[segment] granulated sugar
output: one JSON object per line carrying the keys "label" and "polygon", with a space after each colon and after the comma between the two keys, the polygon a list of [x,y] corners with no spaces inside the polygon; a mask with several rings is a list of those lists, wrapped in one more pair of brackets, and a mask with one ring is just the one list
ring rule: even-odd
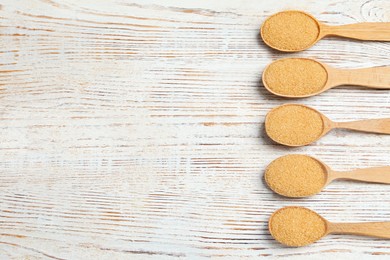
{"label": "granulated sugar", "polygon": [[326,182],[326,170],[320,162],[310,156],[295,154],[291,154],[279,158],[270,163],[265,172],[265,181],[272,190],[281,195],[291,197],[304,197],[319,193]]}
{"label": "granulated sugar", "polygon": [[323,121],[320,114],[311,108],[294,104],[289,104],[280,106],[270,111],[267,115],[265,125],[266,131],[269,137],[276,142],[286,145],[295,146],[306,145],[318,139],[321,135],[323,131]]}
{"label": "granulated sugar", "polygon": [[289,58],[287,59],[283,59],[276,61],[269,65],[264,73],[263,78],[264,83],[273,93],[295,97],[307,95],[316,93],[322,90],[327,81],[327,72],[321,64],[313,60],[298,58]]}
{"label": "granulated sugar", "polygon": [[275,212],[272,216],[269,223],[269,229],[272,236],[278,241],[283,244],[294,247],[303,246],[315,242],[326,234],[326,222],[316,213],[306,208],[300,207],[285,207]]}
{"label": "granulated sugar", "polygon": [[277,13],[265,21],[262,27],[262,35],[264,42],[273,47],[280,50],[293,51],[298,51],[310,47],[316,40],[319,34],[319,27],[316,21],[308,15],[304,13],[295,11],[287,11],[285,12]]}

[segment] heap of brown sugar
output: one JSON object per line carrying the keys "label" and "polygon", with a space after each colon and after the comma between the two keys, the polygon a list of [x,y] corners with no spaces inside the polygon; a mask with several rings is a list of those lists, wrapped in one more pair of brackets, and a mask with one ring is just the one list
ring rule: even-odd
{"label": "heap of brown sugar", "polygon": [[270,64],[266,69],[263,76],[264,85],[272,92],[276,94],[280,94],[286,96],[295,97],[313,94],[321,91],[327,82],[327,71],[321,64],[313,60],[300,58],[290,58],[278,60]]}
{"label": "heap of brown sugar", "polygon": [[300,207],[285,207],[275,212],[271,217],[269,224],[269,230],[272,236],[279,242],[288,246],[298,247],[310,244],[318,240],[326,234],[326,221],[316,213],[306,208]]}
{"label": "heap of brown sugar", "polygon": [[294,104],[288,104],[277,107],[269,112],[266,118],[265,126],[268,136],[275,141],[284,145],[297,146],[308,144],[318,139],[321,135],[323,131],[323,121],[321,115],[313,109],[305,106]]}
{"label": "heap of brown sugar", "polygon": [[288,11],[279,13],[272,16],[264,22],[261,31],[264,42],[275,49],[289,51],[298,51],[309,47],[316,42],[320,30],[319,26],[313,18],[304,13],[296,11]]}
{"label": "heap of brown sugar", "polygon": [[320,162],[310,156],[295,154],[291,154],[279,158],[270,163],[265,172],[265,179],[267,184],[272,190],[281,195],[289,197],[303,197],[315,194],[321,191],[326,182],[326,170]]}

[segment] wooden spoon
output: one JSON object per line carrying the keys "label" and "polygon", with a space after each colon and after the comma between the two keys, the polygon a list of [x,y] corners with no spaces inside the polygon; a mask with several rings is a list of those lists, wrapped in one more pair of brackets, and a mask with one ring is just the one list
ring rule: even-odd
{"label": "wooden spoon", "polygon": [[[313,59],[301,58],[283,58],[275,61],[268,65],[264,71],[262,77],[265,88],[272,93],[279,96],[291,98],[301,98],[313,96],[323,92],[334,87],[342,85],[355,85],[378,89],[390,89],[390,67],[376,67],[357,69],[337,69],[322,63]],[[316,86],[317,91],[307,94],[289,94],[279,93],[272,88],[267,82],[267,72],[270,67],[280,62],[288,61],[293,59],[298,60],[303,63],[308,62],[316,62],[323,68],[327,76],[326,83],[322,86]],[[294,73],[292,73],[290,68],[288,73],[281,72],[280,77],[294,77]],[[296,74],[303,73],[296,67]],[[290,87],[287,84],[286,87]]]}
{"label": "wooden spoon", "polygon": [[292,207],[284,207],[274,212],[271,216],[269,222],[269,230],[272,236],[279,242],[288,246],[293,246],[295,247],[307,245],[313,243],[329,234],[348,234],[381,238],[390,239],[390,222],[372,222],[350,223],[334,223],[328,221],[317,213],[307,208],[303,207],[294,206]]}
{"label": "wooden spoon", "polygon": [[311,156],[298,154],[291,154],[277,158],[269,164],[265,172],[265,180],[268,186],[275,192],[283,196],[295,198],[311,196],[320,192],[323,188],[336,179],[345,179],[365,182],[390,184],[390,166],[376,167],[346,171],[335,171],[319,160]]}
{"label": "wooden spoon", "polygon": [[[276,142],[285,145],[294,147],[307,145],[319,139],[328,133],[332,129],[340,128],[364,132],[386,134],[390,134],[390,118],[364,120],[345,122],[334,122],[318,111],[310,107],[300,104],[285,104],[272,109],[266,116],[265,125],[266,131],[269,137]],[[322,119],[322,132],[312,134],[314,137],[306,142],[300,143],[286,142],[288,141],[280,139],[278,135],[274,135],[272,127],[275,128],[272,121],[284,114],[280,112],[289,112],[285,109],[295,109],[299,114],[295,113],[288,118],[283,118],[285,124],[281,124],[279,131],[288,134],[292,136],[296,136],[300,134],[304,136],[309,134],[301,131],[295,127],[300,127],[303,125],[309,126],[307,121],[302,122],[300,114],[303,114],[299,110],[300,108],[307,109],[311,112],[310,118],[317,115]],[[314,129],[311,125],[308,129]]]}
{"label": "wooden spoon", "polygon": [[[292,10],[277,13],[269,17],[263,24],[261,28],[261,34],[264,41],[270,47],[280,51],[289,52],[301,51],[307,49],[326,36],[335,36],[355,39],[359,40],[378,41],[390,41],[390,22],[368,22],[351,24],[336,26],[330,26],[319,22],[316,18],[311,15],[301,11]],[[318,27],[317,35],[310,35],[314,40],[299,48],[295,49],[288,49],[284,47],[284,45],[277,46],[264,37],[264,26],[267,22],[271,22],[271,19],[279,15],[288,14],[292,13],[306,14],[307,20],[306,22],[315,22]],[[283,24],[279,21],[277,22],[277,26],[283,27],[293,21],[285,19]],[[290,35],[282,39],[286,42],[291,41]],[[282,33],[277,36],[279,37],[283,37]],[[279,32],[283,32],[282,27]],[[304,27],[303,23],[300,27]],[[277,34],[278,30],[274,33]]]}

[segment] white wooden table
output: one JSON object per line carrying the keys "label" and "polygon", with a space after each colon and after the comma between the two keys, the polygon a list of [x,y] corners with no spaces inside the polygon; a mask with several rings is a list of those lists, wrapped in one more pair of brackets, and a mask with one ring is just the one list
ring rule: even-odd
{"label": "white wooden table", "polygon": [[[264,117],[268,110],[287,101],[267,93],[261,83],[261,71],[274,59],[285,57],[312,57],[335,67],[350,68],[390,65],[390,43],[366,42],[332,39],[322,40],[309,50],[294,54],[285,54],[273,51],[264,45],[259,37],[259,26],[269,14],[286,9],[299,9],[311,13],[321,21],[332,24],[390,21],[390,0],[278,1],[244,1],[114,0],[109,1],[81,0],[0,0],[0,259],[89,259],[200,258],[204,257],[227,258],[270,256],[307,257],[320,259],[339,258],[361,259],[373,256],[390,257],[390,241],[360,237],[332,235],[310,246],[299,248],[287,248],[274,241],[267,230],[267,221],[273,211],[286,205],[302,205],[315,210],[331,221],[390,221],[390,186],[349,182],[335,182],[319,195],[306,199],[286,199],[272,193],[261,178],[269,161],[289,153],[305,153],[317,157],[336,169],[345,170],[362,167],[390,165],[390,136],[335,131],[311,146],[293,149],[274,144],[265,135],[263,125]],[[352,87],[336,88],[316,97],[297,101],[317,108],[333,120],[347,120],[390,117],[390,92]]]}

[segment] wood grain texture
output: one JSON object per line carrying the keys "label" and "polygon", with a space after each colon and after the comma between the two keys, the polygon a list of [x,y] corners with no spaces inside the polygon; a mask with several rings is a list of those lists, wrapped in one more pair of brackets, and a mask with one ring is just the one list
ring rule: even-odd
{"label": "wood grain texture", "polygon": [[[309,207],[333,222],[390,221],[390,186],[342,181],[332,183],[322,194],[306,199],[286,199],[271,193],[262,179],[264,169],[273,159],[291,152],[311,154],[338,170],[390,165],[390,136],[336,130],[311,146],[291,149],[272,143],[265,135],[263,126],[265,114],[272,108],[286,101],[267,92],[261,84],[261,71],[274,59],[297,56],[314,58],[337,68],[355,68],[390,65],[390,44],[381,42],[362,42],[331,38],[322,40],[309,50],[295,54],[283,54],[267,48],[259,38],[259,26],[269,14],[286,9],[300,9],[311,13],[324,23],[338,25],[349,23],[390,21],[390,1],[384,0],[276,1],[244,1],[112,0],[103,1],[81,0],[1,0],[0,8],[0,259],[89,259],[200,258],[204,257],[227,258],[270,256],[333,258],[366,258],[372,256],[390,257],[390,242],[385,240],[339,235],[331,235],[311,246],[296,249],[283,247],[272,239],[267,230],[267,221],[273,211],[283,206],[296,205]],[[390,92],[356,87],[338,87],[318,96],[297,101],[317,109],[336,121],[390,117]]]}

